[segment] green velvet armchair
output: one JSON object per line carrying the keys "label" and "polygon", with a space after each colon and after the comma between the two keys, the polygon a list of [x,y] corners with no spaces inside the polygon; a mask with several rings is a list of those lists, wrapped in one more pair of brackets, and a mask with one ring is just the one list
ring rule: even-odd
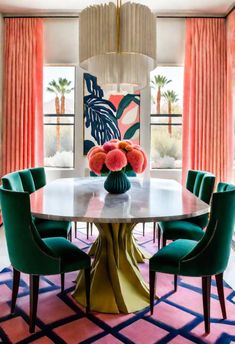
{"label": "green velvet armchair", "polygon": [[235,186],[230,184],[220,183],[218,186],[218,192],[214,193],[212,200],[210,219],[205,234],[199,242],[194,240],[180,239],[173,242],[159,250],[154,256],[150,258],[149,268],[150,288],[150,309],[152,315],[153,311],[155,288],[155,276],[156,272],[163,272],[175,275],[175,291],[177,288],[177,275],[197,277],[202,277],[203,304],[205,324],[205,330],[208,334],[210,330],[210,298],[211,276],[215,275],[217,286],[219,299],[221,306],[223,318],[226,318],[226,312],[223,287],[223,273],[227,265],[230,253],[232,237],[234,229],[235,219]]}
{"label": "green velvet armchair", "polygon": [[[204,214],[199,216],[190,218],[191,219],[177,221],[161,222],[158,225],[158,248],[160,247],[161,235],[162,233],[162,246],[165,247],[167,240],[187,239],[194,240],[199,240],[203,237],[204,233],[203,229],[205,228],[208,222],[208,214]],[[213,192],[215,181],[215,176],[207,172],[193,170],[189,170],[186,183],[186,188],[196,196],[203,201],[209,205],[211,198]]]}
{"label": "green velvet armchair", "polygon": [[[45,275],[62,274],[76,270],[85,269],[86,297],[87,312],[89,312],[90,304],[90,268],[91,264],[90,257],[66,239],[61,237],[49,238],[42,239],[39,235],[31,216],[29,193],[23,192],[6,190],[0,187],[0,196],[4,225],[9,256],[13,269],[13,284],[11,312],[14,312],[19,285],[20,277],[20,271],[30,275],[30,332],[34,332],[36,318],[38,297],[39,281],[39,275]],[[14,214],[11,212],[14,208]]]}

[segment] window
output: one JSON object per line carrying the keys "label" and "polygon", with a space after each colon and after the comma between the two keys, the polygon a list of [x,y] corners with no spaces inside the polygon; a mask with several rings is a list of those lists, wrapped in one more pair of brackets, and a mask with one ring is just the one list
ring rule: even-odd
{"label": "window", "polygon": [[182,168],[182,114],[183,92],[183,67],[157,67],[151,74],[151,168],[165,168],[169,169],[172,168]]}
{"label": "window", "polygon": [[75,115],[74,96],[75,74],[75,66],[44,66],[44,88],[43,99],[44,121],[44,165],[50,167],[70,168],[74,166],[74,119]]}

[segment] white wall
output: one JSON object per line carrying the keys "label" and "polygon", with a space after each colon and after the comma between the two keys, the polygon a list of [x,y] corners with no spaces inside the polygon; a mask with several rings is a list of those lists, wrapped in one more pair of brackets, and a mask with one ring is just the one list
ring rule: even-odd
{"label": "white wall", "polygon": [[78,37],[79,33],[78,28],[78,18],[45,18],[44,21],[44,47],[45,45],[44,54],[44,64],[78,64]]}
{"label": "white wall", "polygon": [[185,36],[185,19],[179,18],[158,18],[157,21],[157,61],[158,65],[166,65],[170,66],[179,65],[184,65]]}
{"label": "white wall", "polygon": [[[83,153],[83,71],[78,65],[78,41],[79,23],[78,19],[74,18],[62,19],[64,18],[57,18],[55,19],[45,19],[45,28],[44,35],[45,47],[44,60],[46,64],[69,64],[76,65],[77,91],[75,98],[75,165],[75,169],[47,169],[48,180],[50,180],[61,177],[84,176],[86,172],[87,160]],[[184,53],[184,32],[185,20],[176,18],[178,19],[157,19],[157,56],[159,65],[167,64],[170,65],[182,64]],[[141,123],[140,138],[140,143],[150,157],[150,87],[145,87],[141,92],[140,123]],[[155,170],[150,172],[152,177],[174,178],[179,181],[181,177],[181,172],[176,170],[158,171]],[[149,169],[145,174],[147,178],[149,175]]]}

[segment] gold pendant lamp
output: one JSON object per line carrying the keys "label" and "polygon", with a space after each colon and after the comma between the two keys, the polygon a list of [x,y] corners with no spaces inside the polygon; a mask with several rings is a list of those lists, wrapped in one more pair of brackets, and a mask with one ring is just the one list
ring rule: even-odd
{"label": "gold pendant lamp", "polygon": [[96,5],[85,8],[80,15],[79,46],[79,52],[80,66],[97,77],[100,85],[118,85],[122,90],[131,86],[135,89],[140,89],[146,86],[149,82],[149,74],[156,66],[156,19],[154,15],[147,6],[136,3],[127,2],[122,5],[121,0],[117,0],[116,4],[111,2],[107,4]]}

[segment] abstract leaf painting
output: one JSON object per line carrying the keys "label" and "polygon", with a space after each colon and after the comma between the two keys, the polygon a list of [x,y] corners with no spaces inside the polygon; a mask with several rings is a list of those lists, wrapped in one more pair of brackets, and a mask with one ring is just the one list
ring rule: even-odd
{"label": "abstract leaf painting", "polygon": [[96,145],[102,145],[107,141],[113,139],[131,139],[135,144],[140,144],[140,94],[127,94],[125,95],[105,92],[97,83],[97,78],[87,73],[84,73],[84,155],[86,155],[90,149],[92,147]]}

